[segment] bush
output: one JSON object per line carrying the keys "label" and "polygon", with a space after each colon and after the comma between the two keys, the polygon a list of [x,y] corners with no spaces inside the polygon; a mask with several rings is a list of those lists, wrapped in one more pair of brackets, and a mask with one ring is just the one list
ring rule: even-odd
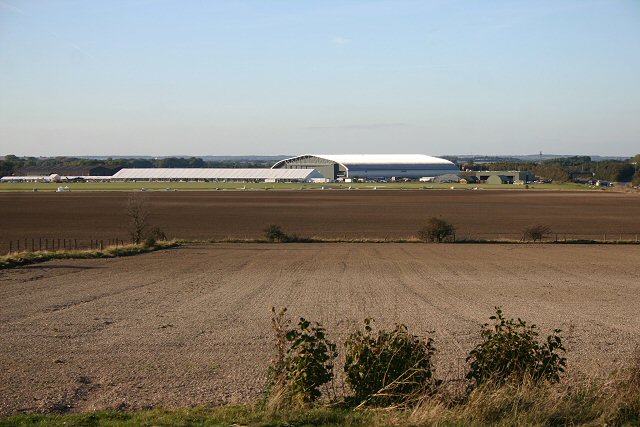
{"label": "bush", "polygon": [[282,230],[280,226],[273,224],[265,228],[264,231],[266,239],[272,242],[278,242],[285,243],[290,241],[290,237]]}
{"label": "bush", "polygon": [[423,241],[428,242],[434,242],[439,243],[452,236],[455,231],[455,227],[451,224],[441,219],[434,217],[432,217],[427,220],[427,225],[426,225],[418,231],[418,238]]}
{"label": "bush", "polygon": [[406,326],[399,324],[391,331],[379,330],[376,336],[372,333],[372,319],[366,319],[364,329],[351,334],[345,344],[346,348],[345,367],[346,381],[352,389],[358,402],[368,402],[376,404],[389,404],[408,401],[413,397],[421,397],[434,387],[432,358],[435,351],[431,337],[425,340],[409,333]]}
{"label": "bush", "polygon": [[333,362],[337,356],[336,345],[327,339],[324,328],[319,324],[300,317],[297,328],[286,331],[289,321],[285,318],[286,308],[282,309],[277,315],[274,307],[272,323],[276,336],[276,358],[272,363],[271,371],[272,375],[272,397],[282,400],[288,404],[300,404],[305,405],[313,402],[321,396],[320,387],[333,379]]}
{"label": "bush", "polygon": [[501,309],[496,306],[496,315],[489,318],[496,322],[491,328],[489,324],[483,325],[481,334],[483,341],[470,352],[466,360],[471,363],[466,378],[474,381],[476,385],[489,381],[500,384],[510,380],[521,382],[529,378],[535,382],[542,380],[557,382],[566,365],[566,358],[559,354],[565,352],[558,329],[554,329],[554,334],[547,337],[546,342],[540,344],[537,340],[538,333],[535,325],[527,326],[526,322],[520,319],[516,320],[511,319],[506,320]]}
{"label": "bush", "polygon": [[523,240],[531,240],[534,242],[541,241],[551,233],[551,229],[547,226],[542,224],[535,225],[529,226],[524,229],[523,236]]}
{"label": "bush", "polygon": [[155,238],[151,236],[148,236],[143,243],[144,247],[147,248],[151,248],[155,246],[157,242]]}
{"label": "bush", "polygon": [[146,233],[147,238],[152,238],[156,240],[167,240],[167,237],[165,233],[159,227],[155,226],[155,227],[151,228],[147,234]]}

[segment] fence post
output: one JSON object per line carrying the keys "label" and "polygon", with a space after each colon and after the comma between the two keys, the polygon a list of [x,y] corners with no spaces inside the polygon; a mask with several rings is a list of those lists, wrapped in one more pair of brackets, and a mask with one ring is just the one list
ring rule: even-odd
{"label": "fence post", "polygon": [[35,240],[33,237],[31,240],[31,251],[34,252],[35,250]]}
{"label": "fence post", "polygon": [[42,251],[42,239],[43,238],[39,237],[39,251]]}
{"label": "fence post", "polygon": [[103,248],[103,242],[104,241],[100,240],[100,249],[102,252]]}
{"label": "fence post", "polygon": [[9,252],[7,253],[11,254],[12,252],[12,240],[10,240],[9,243]]}
{"label": "fence post", "polygon": [[26,252],[28,249],[28,241],[26,237],[24,240],[24,251]]}
{"label": "fence post", "polygon": [[74,239],[74,249],[78,250],[77,249],[77,239]]}
{"label": "fence post", "polygon": [[62,239],[57,239],[58,246],[58,250],[60,250],[60,240]]}
{"label": "fence post", "polygon": [[17,247],[16,251],[19,252],[20,250],[20,240],[17,240],[16,243],[17,243]]}

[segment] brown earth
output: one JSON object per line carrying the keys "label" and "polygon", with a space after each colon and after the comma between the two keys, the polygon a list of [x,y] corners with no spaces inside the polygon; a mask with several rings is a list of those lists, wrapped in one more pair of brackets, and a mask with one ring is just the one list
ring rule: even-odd
{"label": "brown earth", "polygon": [[85,411],[104,408],[134,408],[251,401],[261,396],[271,350],[270,306],[288,306],[292,317],[302,316],[324,323],[331,338],[342,344],[349,332],[367,316],[374,316],[378,325],[387,327],[396,322],[406,323],[414,333],[425,334],[433,330],[438,352],[437,375],[442,378],[460,377],[464,370],[464,357],[477,341],[480,326],[493,312],[494,305],[502,305],[508,316],[521,317],[540,326],[543,335],[556,327],[563,328],[570,373],[604,374],[627,359],[640,341],[640,248],[635,246],[563,245],[439,245],[391,244],[221,244],[185,247],[128,258],[56,261],[0,272],[0,415],[29,411]]}
{"label": "brown earth", "polygon": [[[406,238],[412,236],[428,216],[439,216],[455,224],[461,238],[519,238],[524,227],[533,223],[547,224],[559,237],[600,239],[605,233],[609,239],[634,239],[640,232],[640,194],[629,193],[595,192],[420,190],[409,191],[373,190],[334,191],[164,192],[145,193],[152,213],[151,222],[164,230],[171,237],[191,239],[259,238],[268,224],[280,224],[286,232],[308,237],[355,238]],[[126,239],[128,230],[125,206],[130,193],[95,192],[97,193],[0,193],[0,253],[7,252],[9,240],[20,240],[23,249],[25,238],[29,247],[32,239],[67,239],[79,239],[85,245],[89,239]]]}

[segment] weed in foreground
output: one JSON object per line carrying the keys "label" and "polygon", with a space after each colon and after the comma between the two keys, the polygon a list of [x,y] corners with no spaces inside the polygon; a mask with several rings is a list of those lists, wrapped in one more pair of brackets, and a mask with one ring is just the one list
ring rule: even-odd
{"label": "weed in foreground", "polygon": [[521,319],[506,319],[500,307],[496,307],[496,315],[489,318],[494,321],[494,325],[484,324],[481,332],[482,342],[475,347],[468,355],[467,360],[470,364],[470,369],[467,375],[468,379],[473,381],[476,386],[486,382],[493,382],[499,384],[509,381],[521,383],[528,379],[535,381],[543,380],[557,382],[564,371],[566,366],[566,358],[562,355],[565,351],[562,342],[559,329],[554,330],[554,334],[548,336],[545,342],[541,343],[537,341],[538,333],[534,324],[529,326]]}
{"label": "weed in foreground", "polygon": [[277,312],[273,307],[272,325],[275,334],[276,354],[271,370],[272,383],[266,405],[271,408],[306,406],[318,400],[321,395],[320,387],[332,380],[333,376],[334,361],[337,356],[336,345],[327,338],[325,330],[319,323],[300,318],[296,328],[286,330],[290,322],[286,319],[286,307]]}
{"label": "weed in foreground", "polygon": [[347,382],[354,392],[356,402],[361,404],[380,405],[405,404],[432,392],[436,385],[433,377],[434,371],[432,360],[435,351],[432,338],[425,339],[409,333],[405,325],[397,324],[394,329],[389,331],[381,329],[374,333],[372,326],[373,320],[369,318],[364,320],[364,330],[358,330],[350,335],[345,344],[346,350],[344,370]]}

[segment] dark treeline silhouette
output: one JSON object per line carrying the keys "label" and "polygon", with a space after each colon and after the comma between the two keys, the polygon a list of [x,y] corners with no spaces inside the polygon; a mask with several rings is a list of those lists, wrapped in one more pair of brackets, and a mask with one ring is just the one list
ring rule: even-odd
{"label": "dark treeline silhouette", "polygon": [[79,167],[101,166],[113,169],[128,168],[268,168],[275,164],[275,160],[245,159],[240,158],[231,160],[206,160],[196,157],[170,157],[153,159],[143,158],[117,158],[95,159],[68,157],[53,157],[49,158],[29,157],[19,157],[12,155],[7,155],[0,162],[0,176],[7,176],[14,175],[22,169],[29,168],[56,168]]}
{"label": "dark treeline silhouette", "polygon": [[629,182],[640,178],[640,154],[625,161],[615,160],[594,161],[588,156],[579,156],[550,159],[537,162],[520,161],[516,162],[502,162],[475,164],[471,162],[462,165],[463,169],[478,171],[487,170],[491,171],[502,170],[529,170],[539,177],[562,182],[592,179],[616,182]]}

